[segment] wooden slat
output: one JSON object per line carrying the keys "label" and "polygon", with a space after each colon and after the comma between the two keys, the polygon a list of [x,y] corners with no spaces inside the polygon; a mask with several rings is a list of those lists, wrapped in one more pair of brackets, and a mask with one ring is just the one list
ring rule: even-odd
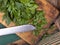
{"label": "wooden slat", "polygon": [[55,23],[59,30],[60,30],[60,15],[59,18],[58,17]]}
{"label": "wooden slat", "polygon": [[60,0],[47,0],[48,2],[52,4],[52,5],[56,7],[60,10]]}
{"label": "wooden slat", "polygon": [[[57,9],[55,8],[45,0],[38,0],[39,2],[39,7],[40,5],[39,9],[40,8],[42,7],[45,12],[45,17],[48,23],[50,23],[57,17],[59,13]],[[37,36],[35,36],[31,33],[33,32],[28,32],[20,33],[16,33],[18,36],[30,44],[33,45],[38,42],[38,41],[43,35],[44,33],[45,35],[45,31],[43,30],[39,32],[41,33]],[[0,20],[1,23],[7,27],[14,26],[16,25],[12,22],[11,23],[9,26],[4,22],[6,21],[2,21],[2,17],[4,17],[0,14],[1,19]],[[52,9],[52,10],[51,11],[51,9]]]}
{"label": "wooden slat", "polygon": [[60,43],[60,32],[55,33],[57,34],[51,35],[51,36],[44,39],[40,42],[39,43],[38,45],[58,45],[56,44]]}

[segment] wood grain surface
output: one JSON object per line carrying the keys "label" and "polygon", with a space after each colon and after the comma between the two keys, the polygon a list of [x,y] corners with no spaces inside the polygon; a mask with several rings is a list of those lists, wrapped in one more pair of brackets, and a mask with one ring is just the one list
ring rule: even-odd
{"label": "wood grain surface", "polygon": [[56,21],[55,23],[59,30],[60,30],[60,15],[59,17]]}
{"label": "wood grain surface", "polygon": [[60,0],[47,0],[48,2],[52,4],[52,5],[56,7],[60,10]]}

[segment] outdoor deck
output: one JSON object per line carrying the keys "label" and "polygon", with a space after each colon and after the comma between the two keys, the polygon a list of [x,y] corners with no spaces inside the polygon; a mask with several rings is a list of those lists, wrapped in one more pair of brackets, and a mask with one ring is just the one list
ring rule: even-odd
{"label": "outdoor deck", "polygon": [[57,32],[57,33],[51,36],[46,38],[47,39],[43,39],[41,42],[40,41],[38,45],[60,45],[60,32]]}

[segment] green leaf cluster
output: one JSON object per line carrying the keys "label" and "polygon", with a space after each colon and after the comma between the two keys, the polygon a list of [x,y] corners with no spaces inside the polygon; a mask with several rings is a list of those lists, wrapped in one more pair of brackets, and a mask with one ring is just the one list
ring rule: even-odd
{"label": "green leaf cluster", "polygon": [[34,0],[0,0],[0,11],[4,12],[6,14],[3,16],[3,20],[6,20],[6,23],[9,24],[10,24],[11,21],[15,22],[16,25],[32,24],[33,25],[38,29],[33,32],[35,34],[40,34],[38,33],[41,29],[42,30],[43,25],[47,24],[46,23],[46,21],[44,17],[44,11],[38,11],[36,10],[38,6],[35,2]]}

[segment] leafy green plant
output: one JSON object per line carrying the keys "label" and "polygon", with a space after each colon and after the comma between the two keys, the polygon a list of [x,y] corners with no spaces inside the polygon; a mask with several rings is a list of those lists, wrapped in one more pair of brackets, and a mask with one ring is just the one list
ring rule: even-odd
{"label": "leafy green plant", "polygon": [[3,20],[6,20],[6,23],[9,24],[10,24],[11,20],[12,21],[17,25],[31,24],[35,26],[35,27],[38,29],[32,32],[35,34],[40,34],[38,33],[41,29],[42,30],[43,25],[45,25],[47,23],[44,16],[44,11],[38,11],[36,10],[38,6],[35,2],[34,0],[0,0],[0,11],[4,12],[6,14],[3,16]]}

